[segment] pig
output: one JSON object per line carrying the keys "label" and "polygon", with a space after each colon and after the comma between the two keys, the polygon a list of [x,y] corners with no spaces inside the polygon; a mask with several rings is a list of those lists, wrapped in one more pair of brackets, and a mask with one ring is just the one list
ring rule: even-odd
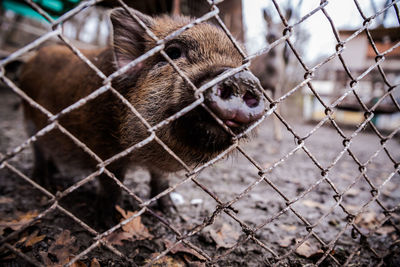
{"label": "pig", "polygon": [[[103,85],[103,80],[68,48],[61,45],[51,45],[39,49],[36,55],[23,66],[21,77],[21,88],[33,99],[55,114],[84,97]],[[85,144],[103,160],[107,159],[148,137],[148,130],[138,117],[111,92],[106,92],[70,113],[60,117],[59,123]],[[197,100],[194,92],[184,79],[178,74],[162,55],[158,53],[135,66],[112,81],[112,86],[131,103],[150,125],[155,125]],[[241,65],[243,58],[223,31],[212,24],[204,23],[193,27],[167,42],[164,51],[198,88],[220,74]],[[148,36],[143,28],[129,13],[135,14],[160,40],[190,22],[190,18],[182,16],[173,17],[167,16],[151,17],[132,9],[128,13],[126,9],[118,8],[111,11],[110,16],[113,32],[112,46],[98,50],[82,51],[105,75],[109,75],[156,46],[156,42]],[[199,106],[158,130],[156,134],[188,167],[208,161],[233,144],[232,137],[203,107]],[[214,86],[204,93],[204,103],[236,134],[243,132],[255,121],[261,118],[266,108],[265,100],[259,89],[259,80],[248,71],[244,70]],[[86,170],[94,167],[97,163],[56,128],[33,143],[34,161],[32,178],[47,186],[57,171]],[[122,182],[129,166],[141,166],[148,169],[151,175],[151,196],[157,195],[168,187],[168,174],[181,170],[183,166],[156,142],[152,141],[106,167]],[[109,222],[121,194],[119,186],[105,174],[98,176],[100,184],[97,201],[100,222]],[[33,135],[48,124],[47,117],[26,102],[23,104],[26,128],[29,135]],[[171,202],[167,196],[160,199],[161,207],[170,207]]]}
{"label": "pig", "polygon": [[[251,66],[251,71],[260,81],[261,86],[270,93],[273,98],[276,99],[281,96],[284,85],[285,77],[285,71],[289,61],[289,52],[287,44],[283,45],[282,44],[272,48],[268,53],[260,55],[253,60]],[[274,22],[272,15],[268,9],[264,9],[263,13],[267,28],[266,40],[268,44],[270,44],[277,40],[282,35],[284,28],[284,24]],[[281,142],[282,138],[281,125],[278,118],[275,115],[273,120],[274,130],[274,139]],[[287,19],[290,19],[292,15],[292,10],[289,8],[285,11]],[[276,111],[280,113],[280,106],[278,106]]]}
{"label": "pig", "polygon": [[[280,96],[280,89],[284,75],[285,69],[288,63],[289,57],[287,45],[282,45],[282,44],[273,48],[267,53],[257,57],[252,61],[251,70],[257,78],[258,77],[263,88],[267,90],[270,90],[274,97]],[[284,27],[282,23],[274,23],[272,16],[268,10],[264,8],[263,13],[264,17],[267,27],[266,42],[270,44],[272,43],[281,37]],[[292,11],[287,11],[286,17],[290,19]]]}

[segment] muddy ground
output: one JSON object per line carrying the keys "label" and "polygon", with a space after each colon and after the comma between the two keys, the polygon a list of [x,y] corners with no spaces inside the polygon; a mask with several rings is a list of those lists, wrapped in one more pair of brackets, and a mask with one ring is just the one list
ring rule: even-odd
{"label": "muddy ground", "polygon": [[[28,256],[45,265],[61,265],[94,243],[93,236],[70,218],[55,210],[8,242]],[[129,237],[119,241],[111,240],[112,244],[127,256],[131,262],[117,256],[101,246],[82,257],[76,266],[116,266],[143,265],[175,241],[175,235],[150,214],[141,215],[141,223],[124,230]],[[367,240],[347,227],[339,238],[331,254],[342,265],[361,243],[361,249],[355,253],[350,261],[351,266],[400,265],[399,234],[396,229],[400,224],[400,214],[398,210]],[[308,234],[304,222],[290,210],[275,218],[258,231],[255,236],[277,255],[283,257],[278,266],[301,266],[316,262],[323,255],[321,246],[313,236],[291,254],[284,256],[293,249],[296,243]],[[0,171],[0,234],[5,237],[18,229],[34,215],[46,209],[49,205],[45,196],[17,175],[3,167]],[[312,225],[318,224],[312,229],[320,239],[327,244],[339,235],[347,224],[347,216],[339,206],[330,211],[335,204],[334,192],[327,182],[322,181],[311,191],[293,205],[293,209]],[[259,178],[257,169],[240,152],[204,170],[196,179],[224,202],[231,200]],[[182,233],[186,233],[212,215],[217,206],[217,202],[193,182],[189,180],[174,191],[174,199],[180,216],[166,216],[158,212]],[[321,172],[301,149],[271,171],[267,176],[288,199],[295,199],[321,178]],[[254,227],[273,217],[286,207],[285,200],[267,182],[262,182],[232,206],[237,210],[236,216],[250,227]],[[239,224],[226,214],[220,213],[214,222],[189,239],[195,245],[200,248],[212,258],[223,255],[229,247],[245,237]],[[272,130],[272,121],[269,117],[260,127],[258,136],[242,146],[244,150],[264,168],[271,166],[296,146],[292,135],[283,128],[283,139],[280,143],[274,140]],[[0,89],[0,152],[4,154],[19,145],[27,138],[22,123],[22,112],[18,97],[6,89]],[[306,142],[306,146],[322,166],[327,167],[343,149],[342,140],[334,129],[327,125],[316,131]],[[274,263],[273,255],[254,242],[249,240],[215,262],[215,266],[268,266]],[[92,182],[84,186],[60,201],[61,205],[91,226],[96,227],[94,222],[95,212],[93,204],[96,184]],[[359,168],[346,152],[329,173],[329,178],[338,190],[342,191],[360,175]],[[372,131],[365,128],[354,140],[350,148],[361,162],[367,161],[380,147],[379,140]],[[193,251],[180,246],[159,261],[157,266],[204,266],[204,258]],[[350,211],[357,211],[372,198],[370,185],[362,178],[343,196],[343,205]],[[380,186],[395,170],[393,164],[382,150],[367,167],[367,175],[375,185]],[[359,230],[366,235],[384,218],[383,211],[375,201],[365,207],[365,212],[355,219]],[[399,206],[400,200],[400,176],[397,172],[381,189],[378,199],[388,210]],[[148,198],[149,190],[148,183],[149,177],[144,169],[130,172],[124,184],[144,199]],[[31,149],[26,149],[8,162],[29,177],[33,162]],[[27,262],[4,247],[0,249],[0,266],[30,266]],[[317,123],[301,123],[288,120],[300,137],[309,132]],[[400,161],[400,145],[398,136],[385,145],[396,161]],[[57,180],[57,189],[63,190],[72,184],[74,180],[63,176]],[[135,209],[126,193],[121,207],[125,211],[131,211]],[[177,184],[185,178],[184,174],[171,175],[171,184]],[[336,266],[335,262],[328,257],[321,265],[325,266]],[[354,129],[346,128],[344,132],[350,135]],[[369,247],[384,258],[377,258]],[[324,214],[328,216],[318,221]]]}

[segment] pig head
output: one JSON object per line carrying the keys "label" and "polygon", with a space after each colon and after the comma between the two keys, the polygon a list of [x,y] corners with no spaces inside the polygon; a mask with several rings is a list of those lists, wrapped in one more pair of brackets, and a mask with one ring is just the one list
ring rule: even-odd
{"label": "pig head", "polygon": [[[161,55],[157,55],[140,64],[122,77],[122,88],[127,88],[127,98],[151,125],[156,124],[196,101],[193,91],[187,83]],[[165,44],[165,52],[191,81],[198,88],[218,75],[224,72],[241,65],[243,59],[224,32],[214,26],[206,23],[198,25],[186,31]],[[157,133],[173,151],[189,164],[195,164],[209,159],[232,144],[231,137],[203,108],[199,107],[188,114],[172,122],[169,127],[165,127]],[[205,104],[236,133],[243,131],[254,121],[260,118],[266,106],[257,86],[258,80],[248,71],[239,73],[208,90],[205,94]],[[155,46],[156,44],[134,20],[122,9],[113,11],[111,18],[114,29],[114,47],[116,67],[122,67]],[[174,31],[191,22],[187,17],[179,17],[171,18],[166,16],[157,18],[153,18],[139,14],[141,19],[159,39],[163,39]],[[129,110],[124,117],[126,119],[121,123],[120,136],[127,137],[121,141],[126,145],[131,145],[148,133],[145,127],[136,128],[137,119]],[[131,81],[136,81],[132,87]]]}

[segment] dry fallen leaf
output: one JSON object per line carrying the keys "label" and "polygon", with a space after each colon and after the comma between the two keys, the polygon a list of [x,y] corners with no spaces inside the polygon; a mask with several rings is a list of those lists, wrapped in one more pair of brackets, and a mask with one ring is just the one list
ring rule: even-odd
{"label": "dry fallen leaf", "polygon": [[351,213],[356,213],[361,207],[355,205],[347,204],[349,205],[345,205],[346,210],[347,210]]}
{"label": "dry fallen leaf", "polygon": [[73,255],[79,249],[75,245],[75,241],[76,241],[75,237],[71,236],[69,230],[65,230],[59,234],[56,238],[56,240],[52,243],[47,252],[42,251],[40,254],[46,266],[51,265],[55,265],[49,257],[49,254],[56,257],[58,261],[56,264],[63,265],[69,262]]}
{"label": "dry fallen leaf", "polygon": [[[151,239],[154,237],[149,232],[148,228],[142,224],[140,215],[129,222],[121,227],[123,231],[117,231],[111,234],[107,237],[107,241],[113,244],[118,245],[123,245],[123,240],[132,240],[130,241],[139,240]],[[117,211],[122,215],[121,221],[127,219],[136,214],[136,212],[126,211],[119,206],[116,206]]]}
{"label": "dry fallen leaf", "polygon": [[[151,266],[156,267],[185,267],[186,265],[184,261],[180,259],[176,259],[172,257],[168,256],[164,256],[151,264]],[[146,260],[146,263],[150,263],[152,259],[158,256],[160,254],[158,253],[153,253],[150,259]]]}
{"label": "dry fallen leaf", "polygon": [[70,266],[75,267],[86,267],[88,266],[84,263],[80,261],[77,261],[75,262]]}
{"label": "dry fallen leaf", "polygon": [[358,215],[355,220],[355,224],[356,224],[361,227],[367,229],[372,229],[377,225],[378,221],[377,215],[376,213],[372,211],[367,211],[369,212],[365,212]]}
{"label": "dry fallen leaf", "polygon": [[287,236],[282,239],[278,240],[278,244],[282,247],[284,248],[288,247],[293,243],[294,237],[288,236]]}
{"label": "dry fallen leaf", "polygon": [[387,195],[387,196],[391,196],[393,192],[397,191],[399,187],[399,184],[395,183],[391,181],[390,181],[386,183],[383,187],[381,191],[381,193]]}
{"label": "dry fallen leaf", "polygon": [[310,244],[312,243],[308,240],[305,241],[305,242],[296,249],[296,254],[297,254],[306,258],[309,258],[316,254],[324,253],[323,252],[323,250],[319,249],[316,245]]}
{"label": "dry fallen leaf", "polygon": [[394,234],[391,234],[391,239],[394,241],[398,242],[399,241],[399,237],[396,233],[392,233]]}
{"label": "dry fallen leaf", "polygon": [[360,190],[356,188],[352,187],[354,188],[351,188],[347,191],[346,191],[345,195],[348,196],[353,196],[351,197],[358,196],[360,194]]}
{"label": "dry fallen leaf", "polygon": [[190,257],[190,256],[186,254],[184,255],[183,256],[186,263],[186,266],[195,267],[206,267],[206,266],[205,262],[197,261],[193,261]]}
{"label": "dry fallen leaf", "polygon": [[[122,227],[123,231],[130,233],[134,239],[141,240],[148,239],[152,239],[153,237],[149,232],[147,228],[142,224],[140,215],[138,216]],[[118,206],[116,207],[123,217],[123,219],[127,219],[131,217],[136,214],[136,212],[126,211],[125,211],[121,208]]]}
{"label": "dry fallen leaf", "polygon": [[123,246],[125,244],[121,241],[126,240],[132,240],[132,235],[128,233],[121,230],[118,230],[114,232],[107,236],[107,241],[112,244],[115,245]]}
{"label": "dry fallen leaf", "polygon": [[101,266],[97,259],[95,258],[93,258],[91,262],[90,267],[101,267]]}
{"label": "dry fallen leaf", "polygon": [[266,163],[262,164],[262,167],[265,169],[270,168],[268,167],[272,166],[272,163],[270,162],[264,162]]}
{"label": "dry fallen leaf", "polygon": [[326,209],[325,205],[322,204],[322,203],[307,199],[308,200],[302,200],[301,203],[306,206],[312,208],[317,208],[322,210]]}
{"label": "dry fallen leaf", "polygon": [[16,245],[18,245],[22,244],[27,240],[28,236],[26,236],[22,237],[18,242],[17,240]]}
{"label": "dry fallen leaf", "polygon": [[298,228],[294,225],[292,225],[280,224],[279,227],[283,230],[291,232],[292,231],[294,231]]}
{"label": "dry fallen leaf", "polygon": [[[193,249],[185,246],[184,244],[180,243],[173,248],[169,251],[173,254],[180,253],[186,253],[191,255],[195,257],[200,260],[205,260],[207,259]],[[166,240],[164,241],[167,248],[170,248],[174,243],[168,240]]]}
{"label": "dry fallen leaf", "polygon": [[0,198],[0,204],[9,204],[13,202],[13,199],[8,197],[2,196]]}
{"label": "dry fallen leaf", "polygon": [[38,236],[39,230],[37,230],[32,233],[32,234],[28,236],[25,243],[25,247],[29,247],[32,246],[37,243],[43,240],[43,239],[47,236],[43,235]]}
{"label": "dry fallen leaf", "polygon": [[213,240],[215,241],[217,245],[217,249],[221,247],[224,248],[229,248],[233,246],[238,240],[240,236],[240,233],[239,233],[232,228],[229,224],[224,223],[220,229],[218,230],[210,229],[210,234]]}
{"label": "dry fallen leaf", "polygon": [[391,226],[383,226],[378,229],[377,229],[376,233],[382,235],[388,235],[396,231],[395,227]]}
{"label": "dry fallen leaf", "polygon": [[8,220],[7,218],[4,220],[0,220],[0,232],[5,229],[7,228],[11,228],[12,230],[16,231],[22,228],[25,224],[29,222],[38,215],[38,212],[36,211],[29,211],[29,212],[19,215],[17,219],[9,218]]}

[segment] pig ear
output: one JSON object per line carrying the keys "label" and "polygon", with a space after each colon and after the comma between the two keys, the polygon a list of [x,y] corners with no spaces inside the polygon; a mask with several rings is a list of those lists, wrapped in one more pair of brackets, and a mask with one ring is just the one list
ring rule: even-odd
{"label": "pig ear", "polygon": [[150,29],[154,22],[153,18],[133,9],[129,9],[130,12],[122,8],[117,8],[111,11],[110,17],[113,28],[113,48],[117,67],[119,68],[124,66],[145,52],[145,37],[146,33],[142,26],[132,17],[130,13],[135,15]]}
{"label": "pig ear", "polygon": [[273,22],[272,16],[270,11],[267,9],[263,9],[263,13],[264,19],[267,23],[268,25],[266,26],[270,27],[270,26]]}

